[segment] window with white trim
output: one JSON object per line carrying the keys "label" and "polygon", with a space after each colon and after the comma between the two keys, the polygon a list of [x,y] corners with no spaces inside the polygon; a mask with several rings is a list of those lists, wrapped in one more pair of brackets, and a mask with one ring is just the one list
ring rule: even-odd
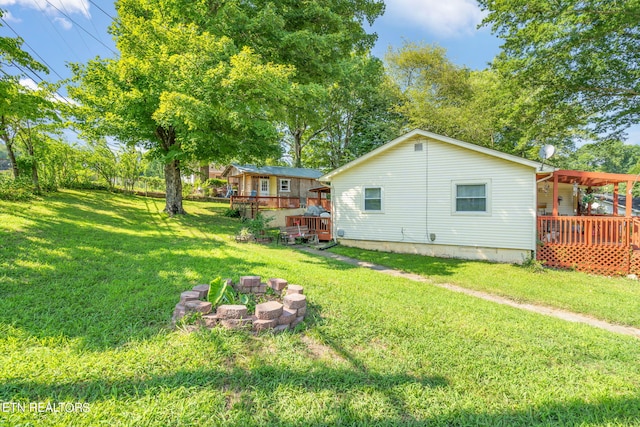
{"label": "window with white trim", "polygon": [[364,187],[364,211],[369,212],[382,212],[382,187]]}
{"label": "window with white trim", "polygon": [[289,179],[280,179],[280,187],[279,191],[282,192],[290,192],[291,190],[291,180]]}
{"label": "window with white trim", "polygon": [[455,212],[459,213],[462,212],[479,212],[484,213],[488,212],[487,183],[473,184],[456,184]]}

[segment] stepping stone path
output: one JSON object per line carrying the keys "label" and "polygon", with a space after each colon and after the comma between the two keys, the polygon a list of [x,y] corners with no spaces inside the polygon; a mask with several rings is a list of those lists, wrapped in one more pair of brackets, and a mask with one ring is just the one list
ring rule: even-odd
{"label": "stepping stone path", "polygon": [[231,279],[226,279],[228,284],[239,293],[252,294],[259,296],[265,296],[269,287],[280,297],[280,301],[274,300],[267,301],[256,305],[254,314],[249,314],[246,305],[220,305],[214,311],[211,302],[204,301],[209,291],[209,285],[195,285],[192,290],[182,292],[173,314],[172,322],[175,326],[184,316],[190,313],[198,313],[202,315],[200,324],[208,328],[220,326],[230,329],[249,329],[255,332],[270,331],[277,333],[296,328],[299,323],[303,321],[307,311],[307,302],[303,287],[298,285],[290,284],[284,279],[278,278],[270,278],[267,283],[263,283],[260,276],[242,276],[237,284],[233,283]]}

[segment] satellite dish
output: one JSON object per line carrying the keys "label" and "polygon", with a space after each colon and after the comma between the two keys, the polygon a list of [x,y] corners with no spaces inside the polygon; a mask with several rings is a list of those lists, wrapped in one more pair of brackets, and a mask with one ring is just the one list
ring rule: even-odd
{"label": "satellite dish", "polygon": [[547,144],[547,145],[542,146],[539,151],[539,157],[544,161],[550,158],[554,155],[555,151],[555,147],[552,145]]}
{"label": "satellite dish", "polygon": [[542,171],[543,170],[545,161],[554,155],[555,151],[555,147],[552,145],[547,144],[543,146],[542,146],[539,151],[539,156],[542,160],[541,166],[540,167],[540,171]]}

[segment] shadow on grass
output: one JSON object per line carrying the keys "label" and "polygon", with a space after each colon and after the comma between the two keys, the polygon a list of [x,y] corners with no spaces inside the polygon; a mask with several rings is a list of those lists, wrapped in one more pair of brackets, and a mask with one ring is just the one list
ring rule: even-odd
{"label": "shadow on grass", "polygon": [[6,271],[0,275],[0,323],[13,326],[35,337],[62,336],[82,339],[82,345],[89,349],[101,349],[152,336],[168,326],[174,306],[178,301],[179,293],[198,283],[207,283],[216,276],[235,277],[246,274],[266,264],[242,259],[219,234],[236,227],[233,221],[211,215],[171,218],[158,212],[157,200],[102,193],[66,193],[53,196],[44,207],[52,212],[45,215],[34,215],[28,204],[23,211],[10,213],[25,218],[31,224],[24,231],[10,234],[3,245],[0,255],[0,266],[7,266]]}
{"label": "shadow on grass", "polygon": [[[428,394],[435,389],[448,386],[446,379],[439,377],[418,377],[401,374],[388,374],[356,371],[349,369],[319,366],[303,371],[266,364],[254,369],[219,369],[185,370],[162,376],[153,376],[145,380],[134,378],[112,381],[99,379],[72,383],[46,383],[31,381],[5,381],[0,387],[0,398],[6,401],[98,402],[112,400],[127,402],[176,389],[187,389],[192,396],[197,396],[198,390],[216,390],[237,403],[216,409],[223,413],[241,415],[245,421],[224,423],[231,426],[250,425],[271,425],[290,426],[327,425],[328,421],[338,419],[349,425],[441,425],[445,426],[494,425],[610,425],[636,425],[640,419],[640,398],[633,396],[621,396],[588,401],[574,400],[563,402],[551,402],[516,410],[488,410],[474,409],[432,410],[429,416],[415,415],[405,390],[417,388]],[[285,415],[265,410],[277,389],[294,390],[297,395],[330,390],[333,397],[330,402],[325,402],[323,413],[295,422]],[[355,410],[363,393],[383,395],[384,416],[374,416]]]}

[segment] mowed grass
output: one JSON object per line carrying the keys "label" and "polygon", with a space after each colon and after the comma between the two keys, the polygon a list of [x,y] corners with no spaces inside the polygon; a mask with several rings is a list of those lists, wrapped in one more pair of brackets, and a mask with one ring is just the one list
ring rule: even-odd
{"label": "mowed grass", "polygon": [[[170,218],[160,212],[164,201],[95,192],[65,191],[30,204],[0,202],[0,425],[120,426],[395,425],[475,426],[480,425],[640,425],[640,340],[493,304],[426,284],[393,277],[282,247],[236,243],[231,237],[241,226],[238,221],[222,217],[223,205],[187,202],[188,217]],[[180,292],[217,276],[237,278],[247,274],[285,278],[304,287],[311,305],[308,318],[296,333],[254,335],[217,329],[189,334],[169,327],[171,314]],[[28,404],[85,403],[87,411],[33,412]],[[9,403],[21,403],[27,410],[11,409]]]}
{"label": "mowed grass", "polygon": [[507,264],[428,257],[414,254],[403,254],[364,250],[347,247],[337,247],[330,250],[336,253],[427,277],[433,283],[447,283],[506,297],[519,302],[533,303],[589,315],[596,318],[618,324],[640,327],[640,281],[624,277],[606,277],[577,272],[537,268]]}

